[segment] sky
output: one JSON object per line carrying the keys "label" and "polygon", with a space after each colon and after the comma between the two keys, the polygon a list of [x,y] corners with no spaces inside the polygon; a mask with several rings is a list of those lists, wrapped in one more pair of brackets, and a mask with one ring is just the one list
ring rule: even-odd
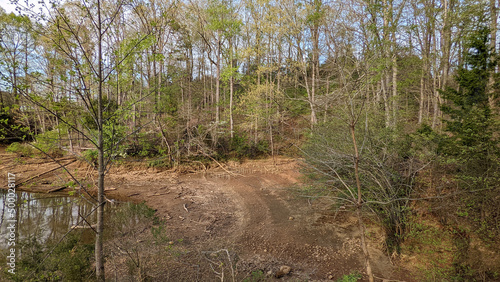
{"label": "sky", "polygon": [[15,11],[15,5],[11,5],[10,2],[10,0],[0,0],[0,7],[1,7],[8,13]]}

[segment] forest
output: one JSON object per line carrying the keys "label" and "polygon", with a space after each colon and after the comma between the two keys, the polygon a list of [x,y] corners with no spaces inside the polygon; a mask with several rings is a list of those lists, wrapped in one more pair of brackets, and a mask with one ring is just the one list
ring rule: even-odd
{"label": "forest", "polygon": [[[298,159],[308,188],[302,192],[309,197],[328,197],[333,200],[333,209],[350,207],[359,220],[361,233],[365,234],[362,218],[380,226],[385,235],[384,248],[388,256],[399,257],[420,252],[431,234],[447,233],[452,247],[447,262],[427,261],[437,269],[446,269],[428,280],[450,279],[454,281],[491,281],[500,277],[499,241],[500,236],[499,133],[498,3],[494,0],[330,0],[257,0],[107,0],[35,2],[19,1],[15,14],[0,9],[0,141],[9,151],[29,155],[36,151],[52,159],[72,154],[92,165],[97,173],[96,278],[104,281],[102,243],[105,176],[111,165],[129,160],[140,160],[150,167],[180,171],[220,166],[228,161],[286,156]],[[369,269],[369,253],[363,248]]]}

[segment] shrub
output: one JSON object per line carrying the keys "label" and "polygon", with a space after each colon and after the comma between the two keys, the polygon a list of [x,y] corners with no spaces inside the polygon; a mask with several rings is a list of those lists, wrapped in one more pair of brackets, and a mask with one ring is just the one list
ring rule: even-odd
{"label": "shrub", "polygon": [[83,151],[82,155],[85,160],[90,163],[95,165],[97,164],[98,156],[98,151],[94,149],[89,150]]}
{"label": "shrub", "polygon": [[58,140],[60,140],[61,137],[59,132],[55,130],[51,130],[53,131],[48,131],[43,133],[36,136],[36,140],[37,140],[34,144],[37,148],[46,154],[51,156],[54,157],[60,157],[64,155],[64,151],[60,148]]}
{"label": "shrub", "polygon": [[[28,238],[19,243],[22,249],[21,252],[26,255],[21,256],[17,264],[15,275],[9,275],[12,281],[91,281],[93,274],[92,268],[93,252],[94,248],[92,244],[82,244],[80,241],[80,235],[76,233],[70,233],[65,239],[58,243],[45,245],[39,242],[35,236]],[[53,249],[52,254],[46,258],[46,253]]]}
{"label": "shrub", "polygon": [[33,148],[30,146],[29,145],[16,142],[10,144],[6,149],[7,152],[10,152],[18,154],[22,157],[29,157],[33,156],[34,152]]}

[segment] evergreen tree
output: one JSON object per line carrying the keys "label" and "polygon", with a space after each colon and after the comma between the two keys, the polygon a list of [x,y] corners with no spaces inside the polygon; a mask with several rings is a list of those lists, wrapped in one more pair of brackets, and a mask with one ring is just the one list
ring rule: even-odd
{"label": "evergreen tree", "polygon": [[485,180],[494,172],[494,165],[498,149],[494,134],[494,117],[489,103],[492,93],[488,88],[488,81],[493,72],[496,62],[496,56],[489,46],[489,28],[485,25],[481,25],[466,38],[465,47],[464,62],[458,69],[455,79],[458,85],[458,90],[448,87],[441,93],[446,101],[442,106],[442,110],[446,117],[444,121],[446,134],[441,145],[441,151],[459,166],[460,174],[469,178],[472,177],[474,181]]}
{"label": "evergreen tree", "polygon": [[[498,181],[499,161],[498,132],[497,128],[498,118],[491,109],[491,101],[495,92],[490,90],[488,85],[496,64],[496,54],[490,49],[489,38],[490,32],[486,25],[482,25],[470,34],[466,41],[465,47],[464,62],[459,68],[455,78],[458,85],[458,90],[448,88],[441,92],[446,101],[442,109],[446,117],[444,121],[446,133],[443,137],[439,147],[446,163],[454,165],[456,170],[455,175],[461,191],[470,193],[463,193],[457,198],[457,213],[461,212],[464,217],[474,227],[474,232],[478,234],[483,240],[490,241],[498,236],[500,229],[500,224],[498,220],[499,212],[498,207],[500,203],[498,197],[499,190]],[[456,273],[462,275],[464,269],[468,268],[468,253],[458,252],[454,262]]]}

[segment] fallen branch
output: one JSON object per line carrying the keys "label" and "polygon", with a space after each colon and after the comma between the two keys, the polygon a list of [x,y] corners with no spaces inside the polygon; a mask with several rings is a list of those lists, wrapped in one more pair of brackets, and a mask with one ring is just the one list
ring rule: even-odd
{"label": "fallen branch", "polygon": [[90,226],[88,225],[80,225],[72,226],[71,229],[95,229],[96,227],[96,225],[94,224]]}
{"label": "fallen branch", "polygon": [[[44,159],[40,162],[34,163],[32,164],[38,164],[36,165],[43,164],[54,162],[54,160],[51,160]],[[63,161],[70,160],[74,160],[74,157],[65,157],[61,158],[55,159],[57,161]]]}
{"label": "fallen branch", "polygon": [[221,165],[223,164],[221,164],[216,160],[212,157],[204,152],[203,153],[204,155],[208,157],[224,170],[226,172],[231,175],[236,176],[242,176],[244,175],[234,173],[228,170]]}
{"label": "fallen branch", "polygon": [[29,178],[26,180],[17,185],[18,187],[21,186],[34,179],[49,173],[62,168],[74,162],[76,162],[76,160],[73,160],[63,165],[61,165],[57,167],[44,172]]}
{"label": "fallen branch", "polygon": [[67,186],[63,186],[61,187],[53,188],[48,190],[46,193],[50,193],[59,191],[64,189],[68,187]]}

